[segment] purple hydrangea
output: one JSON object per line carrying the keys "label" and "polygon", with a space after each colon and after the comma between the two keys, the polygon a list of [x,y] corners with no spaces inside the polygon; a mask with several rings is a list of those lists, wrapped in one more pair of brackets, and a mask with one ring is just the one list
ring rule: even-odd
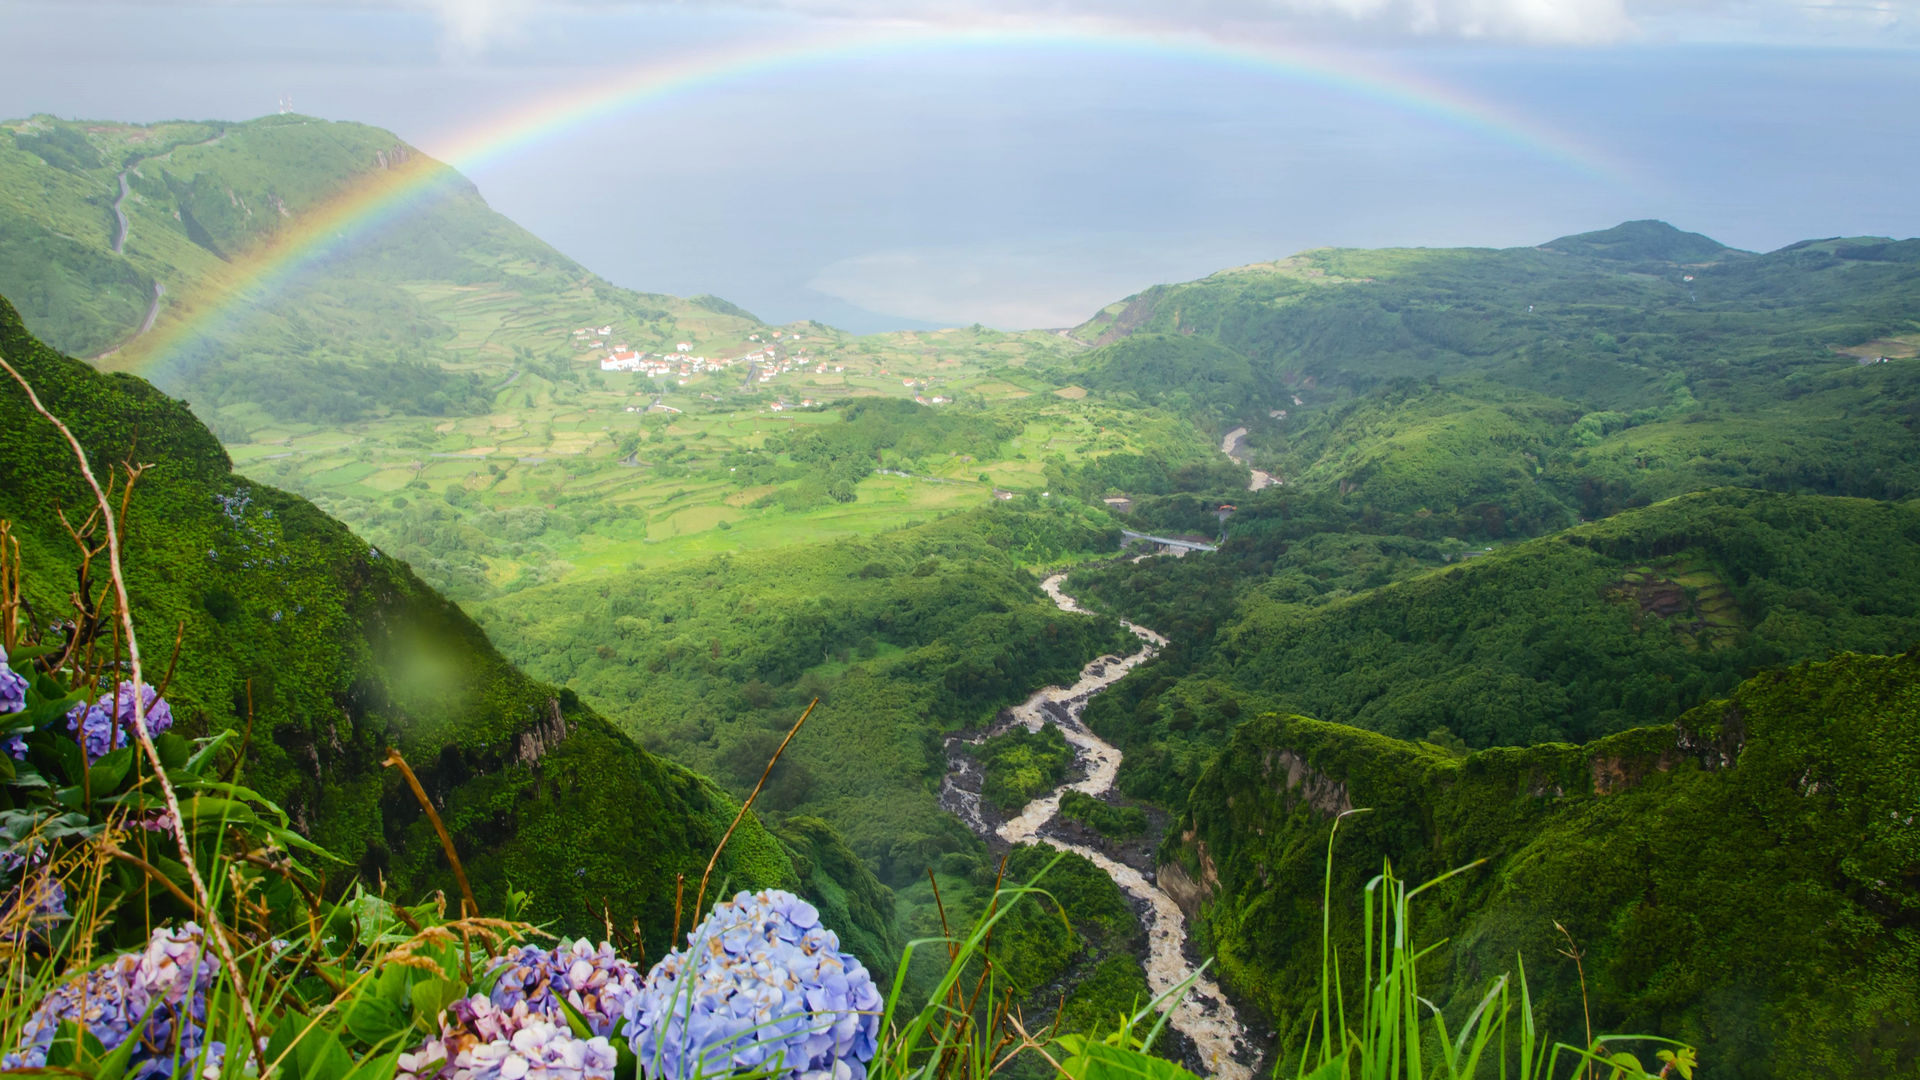
{"label": "purple hydrangea", "polygon": [[[90,761],[128,744],[134,725],[136,705],[133,683],[123,681],[92,704],[77,705],[67,713],[68,731],[81,733],[86,754]],[[169,729],[173,721],[170,707],[150,684],[141,683],[140,695],[149,734],[158,734]]]}
{"label": "purple hydrangea", "polygon": [[617,955],[611,945],[603,942],[597,949],[585,939],[571,942],[563,940],[551,950],[532,945],[519,946],[492,960],[492,968],[504,967],[489,996],[495,1007],[506,1010],[524,1001],[533,1012],[564,1026],[567,1018],[558,1001],[563,1000],[580,1014],[595,1035],[613,1037],[625,1016],[627,1004],[640,993],[640,973],[632,964]]}
{"label": "purple hydrangea", "polygon": [[840,952],[836,934],[820,925],[816,908],[789,892],[771,890],[723,901],[689,936],[688,949],[672,952],[651,969],[641,993],[626,1007],[632,1047],[647,1080],[686,1080],[744,1070],[771,1070],[775,1076],[803,1080],[863,1080],[877,1046],[881,995],[864,967],[853,956]]}
{"label": "purple hydrangea", "polygon": [[8,666],[8,657],[4,647],[0,645],[0,715],[4,715],[19,712],[24,709],[27,681]]}
{"label": "purple hydrangea", "polygon": [[[28,874],[17,887],[6,891],[4,897],[0,899],[0,922],[23,921],[31,933],[38,935],[59,921],[68,917],[66,905],[67,895],[63,884],[47,872]],[[22,908],[28,909],[22,914],[18,910]]]}
{"label": "purple hydrangea", "polygon": [[442,1035],[412,1052],[399,1055],[396,1080],[611,1080],[618,1062],[616,1050],[604,1035],[580,1040],[567,1026],[531,1009],[525,999],[502,1009],[486,996],[477,995],[455,1002],[444,1015]]}
{"label": "purple hydrangea", "polygon": [[143,951],[118,955],[108,964],[57,986],[40,1001],[21,1028],[18,1045],[0,1060],[0,1069],[42,1068],[61,1022],[80,1022],[109,1051],[136,1037],[129,1078],[175,1077],[175,1064],[203,1063],[205,1070],[216,1074],[225,1051],[222,1043],[205,1041],[206,993],[218,970],[200,928],[191,921],[178,930],[157,929]]}

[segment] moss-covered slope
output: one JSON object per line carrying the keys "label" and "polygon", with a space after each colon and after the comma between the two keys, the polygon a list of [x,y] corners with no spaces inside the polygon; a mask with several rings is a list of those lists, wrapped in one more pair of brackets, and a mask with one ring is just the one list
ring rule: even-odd
{"label": "moss-covered slope", "polygon": [[[708,781],[639,749],[569,693],[534,681],[510,666],[466,614],[303,500],[235,476],[218,442],[185,408],[136,377],[100,374],[33,341],[10,305],[0,299],[0,350],[85,443],[97,471],[130,458],[148,466],[132,497],[126,531],[130,584],[148,663],[163,664],[177,626],[183,638],[180,665],[168,697],[189,734],[244,725],[250,699],[254,721],[247,779],[288,808],[303,831],[354,865],[335,869],[336,885],[354,871],[410,896],[453,885],[416,801],[380,763],[388,746],[401,748],[441,808],[483,904],[497,911],[508,883],[534,894],[534,916],[584,928],[608,913],[620,927],[637,917],[651,949],[666,942],[673,919],[675,875],[697,877],[738,805]],[[0,518],[13,520],[39,622],[67,616],[77,554],[55,512],[83,515],[91,500],[64,445],[9,378],[0,391]],[[730,888],[800,883],[785,847],[751,818],[734,836],[718,872]],[[879,891],[859,911],[884,933],[889,915]]]}
{"label": "moss-covered slope", "polygon": [[1095,701],[1088,714],[1093,727],[1127,751],[1120,782],[1132,793],[1176,804],[1240,719],[1264,710],[1300,713],[1406,738],[1457,739],[1475,747],[1587,740],[1676,717],[1765,668],[1851,651],[1888,653],[1920,643],[1920,508],[1913,504],[1725,489],[1695,493],[1347,595],[1313,593],[1318,573],[1391,564],[1370,555],[1288,535],[1285,515],[1235,517],[1242,535],[1217,556],[1166,567],[1125,564],[1074,575],[1080,594],[1168,633],[1177,643],[1159,663]]}
{"label": "moss-covered slope", "polygon": [[1298,1042],[1317,1003],[1323,866],[1335,814],[1368,807],[1340,824],[1335,855],[1333,937],[1345,957],[1358,957],[1359,891],[1385,860],[1415,882],[1482,858],[1489,863],[1422,897],[1415,911],[1423,941],[1445,941],[1423,973],[1423,986],[1454,1018],[1521,955],[1534,994],[1557,1037],[1583,1042],[1581,989],[1556,920],[1581,950],[1595,1031],[1654,1033],[1695,1043],[1712,1075],[1726,1077],[1913,1075],[1920,1061],[1920,847],[1920,656],[1843,655],[1829,662],[1761,674],[1667,727],[1635,729],[1582,747],[1554,744],[1460,755],[1308,718],[1269,715],[1244,725],[1194,790],[1186,833],[1169,844],[1163,876],[1205,909],[1200,925],[1219,955],[1223,976],[1278,1017],[1283,1042]]}

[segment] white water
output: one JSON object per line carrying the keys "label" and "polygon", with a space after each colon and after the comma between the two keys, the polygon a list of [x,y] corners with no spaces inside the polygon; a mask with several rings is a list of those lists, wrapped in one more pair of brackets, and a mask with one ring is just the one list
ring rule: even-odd
{"label": "white water", "polygon": [[[1237,453],[1248,430],[1245,426],[1231,430],[1223,439],[1221,451],[1237,464],[1245,466],[1248,462]],[[1247,490],[1255,491],[1282,483],[1277,478],[1263,471],[1250,468],[1250,477]]]}
{"label": "white water", "polygon": [[[1044,687],[1011,711],[1014,720],[1035,731],[1048,722],[1056,724],[1086,770],[1086,778],[1060,788],[1032,802],[998,828],[997,835],[1010,844],[1037,842],[1074,852],[1100,867],[1130,896],[1145,903],[1148,946],[1146,973],[1151,993],[1160,998],[1195,975],[1184,953],[1186,934],[1183,914],[1174,901],[1136,870],[1093,849],[1041,835],[1041,830],[1055,819],[1063,792],[1072,789],[1100,798],[1111,790],[1123,754],[1087,729],[1081,719],[1089,699],[1156,654],[1167,640],[1153,630],[1122,620],[1124,626],[1142,640],[1142,648],[1125,659],[1109,655],[1089,663],[1072,687]],[[1243,1029],[1218,985],[1203,975],[1194,980],[1172,1009],[1168,1024],[1192,1041],[1207,1072],[1224,1080],[1250,1080],[1252,1074]],[[976,795],[948,786],[963,814],[977,831],[986,832]],[[1041,586],[1063,612],[1085,612],[1073,599],[1060,590],[1064,574],[1047,578]]]}

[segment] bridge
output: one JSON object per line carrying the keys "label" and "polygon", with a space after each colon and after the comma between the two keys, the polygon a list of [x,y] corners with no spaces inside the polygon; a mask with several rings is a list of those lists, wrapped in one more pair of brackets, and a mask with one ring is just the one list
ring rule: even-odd
{"label": "bridge", "polygon": [[1129,541],[1143,541],[1172,548],[1185,549],[1190,551],[1211,552],[1218,551],[1217,546],[1195,541],[1175,539],[1146,534],[1122,529],[1122,535]]}

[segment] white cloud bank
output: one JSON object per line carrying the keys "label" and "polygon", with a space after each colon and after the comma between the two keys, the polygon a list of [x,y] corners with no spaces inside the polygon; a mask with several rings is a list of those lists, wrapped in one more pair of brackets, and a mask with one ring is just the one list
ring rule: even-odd
{"label": "white cloud bank", "polygon": [[[938,25],[1093,20],[1230,35],[1263,31],[1375,41],[1470,41],[1533,45],[1597,45],[1651,38],[1718,42],[1769,40],[1798,44],[1814,43],[1805,36],[1854,45],[1910,45],[1920,27],[1920,0],[308,0],[398,6],[430,11],[441,20],[453,45],[475,50],[546,11],[588,12],[670,7],[680,11],[771,11],[833,19]],[[1902,31],[1893,41],[1887,31]]]}

